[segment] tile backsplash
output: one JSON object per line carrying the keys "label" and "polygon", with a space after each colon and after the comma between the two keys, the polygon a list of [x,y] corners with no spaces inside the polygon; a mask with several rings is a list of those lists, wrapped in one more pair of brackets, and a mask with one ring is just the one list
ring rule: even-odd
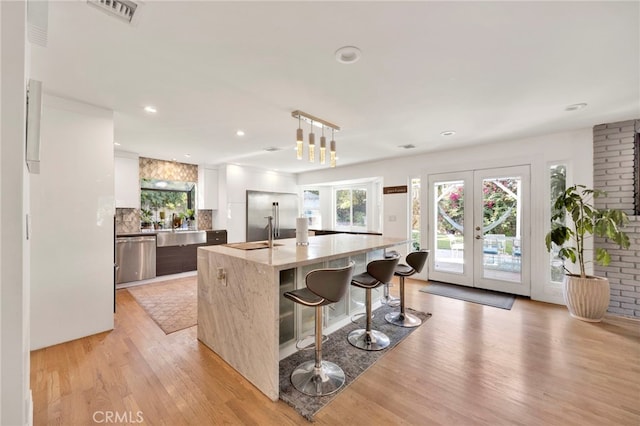
{"label": "tile backsplash", "polygon": [[198,167],[197,165],[140,157],[139,160],[139,175],[141,179],[159,179],[186,182],[198,182]]}
{"label": "tile backsplash", "polygon": [[212,229],[213,219],[213,210],[197,210],[196,216],[197,222],[197,230],[208,230]]}
{"label": "tile backsplash", "polygon": [[[116,208],[116,234],[131,233],[135,233],[140,232],[140,210],[133,208]],[[209,230],[213,228],[213,210],[197,210],[196,216],[197,222],[197,230]]]}
{"label": "tile backsplash", "polygon": [[116,208],[116,233],[131,233],[140,232],[140,210],[133,208]]}

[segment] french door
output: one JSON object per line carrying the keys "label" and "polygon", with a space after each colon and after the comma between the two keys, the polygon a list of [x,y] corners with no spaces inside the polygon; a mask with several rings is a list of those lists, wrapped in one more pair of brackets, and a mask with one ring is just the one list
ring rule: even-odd
{"label": "french door", "polygon": [[529,217],[529,165],[429,175],[428,180],[429,238],[430,260],[429,279],[522,295],[530,296]]}

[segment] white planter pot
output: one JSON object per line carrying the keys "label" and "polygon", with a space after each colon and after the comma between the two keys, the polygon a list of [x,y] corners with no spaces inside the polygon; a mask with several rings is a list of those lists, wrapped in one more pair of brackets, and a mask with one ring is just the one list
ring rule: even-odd
{"label": "white planter pot", "polygon": [[600,322],[605,314],[609,305],[610,295],[610,289],[609,282],[607,278],[593,276],[585,278],[579,276],[567,275],[565,279],[563,291],[565,302],[572,317],[585,321],[592,322]]}

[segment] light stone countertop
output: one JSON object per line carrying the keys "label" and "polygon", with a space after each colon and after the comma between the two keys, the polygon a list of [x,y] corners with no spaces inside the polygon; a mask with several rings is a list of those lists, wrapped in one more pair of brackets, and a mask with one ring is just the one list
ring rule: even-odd
{"label": "light stone countertop", "polygon": [[279,270],[302,266],[319,262],[342,258],[368,252],[374,250],[387,248],[408,242],[408,239],[386,237],[374,235],[330,234],[332,235],[312,236],[308,238],[309,244],[305,246],[297,246],[295,238],[274,240],[274,247],[270,249],[266,248],[262,249],[246,250],[231,247],[227,245],[222,245],[202,247],[200,249],[225,255],[248,261],[271,266]]}

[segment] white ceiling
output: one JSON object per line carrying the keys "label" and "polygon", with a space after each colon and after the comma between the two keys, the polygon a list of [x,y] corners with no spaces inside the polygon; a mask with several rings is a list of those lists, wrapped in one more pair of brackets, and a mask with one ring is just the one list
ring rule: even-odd
{"label": "white ceiling", "polygon": [[[138,9],[134,25],[122,22],[79,0],[49,2],[48,46],[32,46],[31,77],[42,81],[45,91],[115,110],[115,138],[121,149],[145,156],[197,164],[235,163],[295,173],[328,167],[294,159],[295,131],[298,124],[290,112],[299,109],[339,125],[343,130],[336,135],[340,165],[538,135],[640,117],[640,2],[627,2],[237,2],[144,1]],[[359,46],[363,56],[356,64],[339,64],[333,52],[345,45]],[[585,102],[589,106],[579,111],[565,112],[566,105]],[[159,112],[152,116],[143,111],[145,105],[155,105]],[[456,130],[455,136],[441,137],[444,130]],[[246,131],[244,138],[235,135],[237,128]],[[415,150],[399,148],[413,143]],[[282,151],[265,152],[271,146]]]}

